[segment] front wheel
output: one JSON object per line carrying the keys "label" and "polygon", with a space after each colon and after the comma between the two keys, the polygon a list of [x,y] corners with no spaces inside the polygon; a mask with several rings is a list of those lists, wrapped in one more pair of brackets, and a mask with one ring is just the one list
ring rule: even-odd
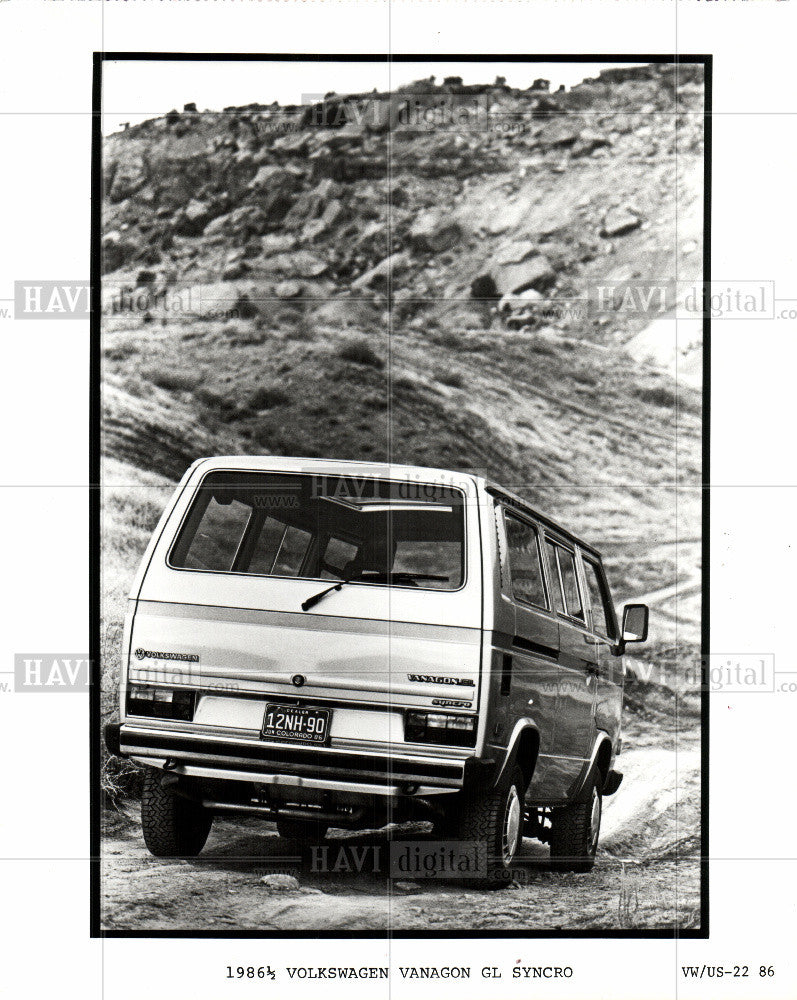
{"label": "front wheel", "polygon": [[588,780],[588,788],[584,801],[553,810],[551,821],[550,847],[551,865],[554,871],[584,873],[591,871],[594,866],[599,838],[602,809],[602,800],[599,771],[594,771]]}
{"label": "front wheel", "polygon": [[162,772],[147,767],[144,776],[141,813],[142,830],[146,847],[155,857],[192,857],[199,854],[207,841],[212,823],[212,814],[200,804],[177,795],[172,788],[164,788],[161,782]]}

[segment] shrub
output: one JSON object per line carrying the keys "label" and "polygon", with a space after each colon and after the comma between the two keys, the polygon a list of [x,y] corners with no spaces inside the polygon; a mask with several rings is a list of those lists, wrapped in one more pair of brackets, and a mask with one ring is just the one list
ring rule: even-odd
{"label": "shrub", "polygon": [[442,371],[438,373],[439,382],[454,388],[462,388],[464,384],[464,380],[461,374],[455,371]]}
{"label": "shrub", "polygon": [[252,319],[260,314],[254,302],[249,297],[246,293],[240,293],[237,298],[234,305],[234,312],[240,319]]}
{"label": "shrub", "polygon": [[257,411],[269,409],[289,403],[291,399],[287,393],[277,386],[261,386],[252,395],[247,402],[246,406],[248,410]]}
{"label": "shrub", "polygon": [[150,369],[143,373],[146,378],[155,385],[168,391],[176,392],[191,391],[196,388],[199,380],[197,376],[193,374],[171,370],[162,371]]}
{"label": "shrub", "polygon": [[380,369],[384,368],[384,362],[375,352],[364,338],[357,340],[350,340],[343,344],[339,349],[338,354],[341,359],[358,364],[375,368]]}
{"label": "shrub", "polygon": [[637,389],[635,393],[640,400],[660,407],[669,408],[674,408],[676,401],[675,392],[670,387],[663,385],[658,385],[654,386],[644,386]]}

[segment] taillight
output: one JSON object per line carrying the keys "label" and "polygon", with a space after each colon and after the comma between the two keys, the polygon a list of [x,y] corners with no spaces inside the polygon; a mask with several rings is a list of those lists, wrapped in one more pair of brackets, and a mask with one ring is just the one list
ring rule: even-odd
{"label": "taillight", "polygon": [[126,708],[127,714],[152,718],[171,719],[189,721],[193,719],[195,700],[195,691],[133,685],[128,688]]}
{"label": "taillight", "polygon": [[415,711],[408,711],[405,720],[405,741],[453,746],[474,747],[476,738],[476,718],[471,716]]}

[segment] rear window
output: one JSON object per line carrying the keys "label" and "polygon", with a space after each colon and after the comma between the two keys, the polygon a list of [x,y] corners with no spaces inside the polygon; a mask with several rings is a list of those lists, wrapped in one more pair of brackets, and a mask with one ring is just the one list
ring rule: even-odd
{"label": "rear window", "polygon": [[464,493],[447,486],[345,477],[259,473],[218,472],[208,474],[199,486],[168,559],[173,568],[267,576],[324,579],[437,590],[456,590],[464,583]]}

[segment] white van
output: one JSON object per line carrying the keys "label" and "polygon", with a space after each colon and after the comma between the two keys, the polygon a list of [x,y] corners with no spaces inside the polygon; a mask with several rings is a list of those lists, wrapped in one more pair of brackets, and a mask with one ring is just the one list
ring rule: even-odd
{"label": "white van", "polygon": [[316,844],[330,827],[369,828],[409,819],[431,819],[441,835],[484,844],[487,879],[508,871],[524,833],[549,843],[553,865],[562,870],[588,871],[594,863],[603,797],[617,790],[624,645],[647,636],[647,607],[628,604],[619,627],[599,553],[501,487],[469,474],[415,467],[278,457],[223,457],[200,460],[189,469],[158,525],[133,583],[122,648],[120,723],[106,727],[107,748],[146,765],[142,811],[143,838],[154,855],[196,855],[205,844],[215,812],[255,813],[276,823],[281,836]]}

